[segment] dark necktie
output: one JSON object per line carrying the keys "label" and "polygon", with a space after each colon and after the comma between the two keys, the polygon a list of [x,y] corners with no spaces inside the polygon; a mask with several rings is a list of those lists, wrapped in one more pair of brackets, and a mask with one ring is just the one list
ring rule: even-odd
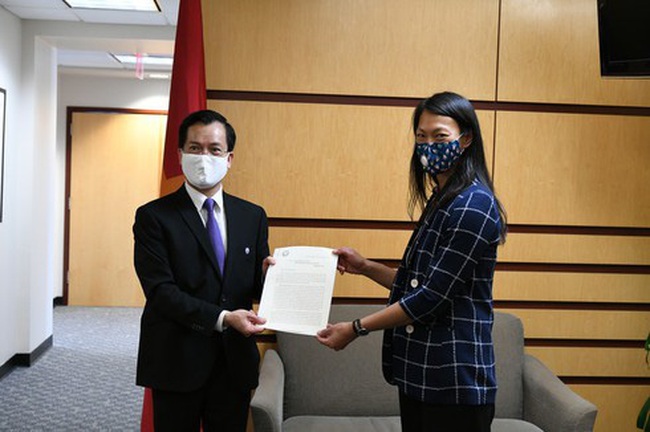
{"label": "dark necktie", "polygon": [[207,221],[206,226],[210,240],[214,250],[221,273],[223,274],[225,258],[225,252],[220,230],[214,213],[215,201],[211,198],[209,198],[204,201],[203,207],[207,210]]}

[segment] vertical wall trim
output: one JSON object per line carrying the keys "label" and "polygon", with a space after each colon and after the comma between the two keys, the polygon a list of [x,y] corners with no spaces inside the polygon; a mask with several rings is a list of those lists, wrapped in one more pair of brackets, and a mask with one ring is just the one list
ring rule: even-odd
{"label": "vertical wall trim", "polygon": [[[495,70],[495,85],[494,102],[498,101],[499,79],[500,50],[501,32],[502,0],[498,0],[497,27],[496,55]],[[498,111],[495,107],[494,111],[493,126],[492,154],[491,169],[491,179],[494,180],[496,167],[497,137],[497,123]]]}
{"label": "vertical wall trim", "polygon": [[499,100],[498,94],[499,86],[499,73],[500,51],[501,31],[502,9],[502,0],[498,0],[497,26],[497,36],[496,47],[495,80],[495,85],[494,102]]}

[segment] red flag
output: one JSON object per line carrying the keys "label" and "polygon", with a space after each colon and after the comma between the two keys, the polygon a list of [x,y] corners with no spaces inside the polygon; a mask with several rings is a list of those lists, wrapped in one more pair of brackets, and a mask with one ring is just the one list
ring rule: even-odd
{"label": "red flag", "polygon": [[181,0],[179,6],[178,22],[177,24],[168,113],[163,162],[163,174],[161,184],[161,196],[174,189],[182,182],[182,172],[178,159],[178,129],[182,121],[189,113],[206,108],[206,93],[203,38],[201,4],[201,0]]}
{"label": "red flag", "polygon": [[[178,130],[181,122],[189,113],[206,108],[206,92],[201,4],[201,0],[180,0],[175,42],[174,60],[172,70],[169,104],[163,160],[163,173],[161,181],[161,195],[165,195],[178,187],[183,180],[181,168],[178,159]],[[152,391],[145,388],[141,425],[141,432],[154,432]]]}
{"label": "red flag", "polygon": [[150,388],[145,388],[143,403],[142,417],[141,422],[141,432],[154,432],[153,411],[153,406],[152,393]]}

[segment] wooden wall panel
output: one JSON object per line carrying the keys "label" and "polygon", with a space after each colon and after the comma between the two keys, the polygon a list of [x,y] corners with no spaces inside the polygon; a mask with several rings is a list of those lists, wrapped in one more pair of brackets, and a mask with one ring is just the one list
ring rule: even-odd
{"label": "wooden wall panel", "polygon": [[408,168],[411,146],[409,123],[411,108],[393,108],[296,104],[283,104],[259,102],[235,102],[217,101],[209,105],[227,116],[240,135],[232,169],[227,180],[227,186],[232,193],[244,196],[263,206],[271,217],[393,220],[408,219],[406,208],[406,192],[408,188]]}
{"label": "wooden wall panel", "polygon": [[538,358],[558,376],[567,377],[650,377],[650,371],[644,361],[645,354],[643,348],[614,348],[592,347],[526,347],[526,352]]}
{"label": "wooden wall panel", "polygon": [[597,406],[599,410],[597,416],[594,432],[612,432],[616,431],[627,432],[638,432],[635,423],[640,410],[648,397],[648,385],[571,385],[570,387],[579,394]]}
{"label": "wooden wall panel", "polygon": [[631,303],[650,304],[650,274],[613,274],[591,273],[551,272],[497,271],[495,275],[493,293],[495,300],[509,300],[514,301],[521,300],[546,302],[550,301],[563,302],[590,302]]}
{"label": "wooden wall panel", "polygon": [[[605,236],[510,233],[505,244],[498,249],[498,261],[510,263],[546,263],[650,265],[650,238],[637,236]],[[397,260],[401,258],[411,233],[409,230],[322,228],[272,227],[270,233],[270,240],[272,248],[292,245],[313,244],[335,248],[345,246],[354,247],[365,255],[377,259],[388,259]]]}
{"label": "wooden wall panel", "polygon": [[603,310],[569,310],[547,309],[508,309],[503,311],[518,316],[522,321],[526,338],[561,339],[617,340],[645,340],[650,324],[650,312]]}
{"label": "wooden wall panel", "polygon": [[385,288],[364,277],[346,274],[344,275],[337,275],[333,294],[334,298],[349,298],[362,299],[366,300],[371,299],[379,303],[382,303],[388,299],[389,291]]}
{"label": "wooden wall panel", "polygon": [[[232,168],[225,182],[230,192],[247,198],[263,206],[271,217],[379,220],[409,220],[407,211],[408,174],[413,138],[410,123],[413,108],[232,101],[212,101],[208,106],[223,113],[234,126],[239,136]],[[480,114],[486,148],[492,147],[493,113],[483,110]]]}
{"label": "wooden wall panel", "polygon": [[[647,288],[650,281],[650,274],[611,274],[593,273],[496,271],[494,287],[494,300],[599,302],[650,303],[650,292]],[[505,248],[499,250],[499,262],[532,262],[597,263],[604,264],[618,261],[616,254],[628,248],[637,251],[641,257],[630,261],[647,265],[647,252],[650,248],[645,237],[604,237],[603,243],[592,243],[600,236],[549,236],[549,242],[537,241],[535,235],[512,233],[506,243],[512,252],[506,255]],[[334,248],[345,246],[353,247],[366,256],[375,259],[400,260],[409,238],[410,230],[377,230],[373,229],[270,227],[270,249],[294,245],[316,245]],[[385,297],[383,289],[376,289],[376,285],[359,277],[350,281],[338,279],[335,295],[341,297]],[[568,238],[570,246],[572,241],[578,244],[574,247],[569,247],[555,237]],[[597,255],[603,251],[608,251],[603,259]],[[616,241],[621,241],[623,245],[618,245]]]}
{"label": "wooden wall panel", "polygon": [[[498,100],[503,101],[633,106],[650,106],[650,80],[642,79],[600,77],[597,9],[597,0],[550,0],[540,1],[502,0],[498,87]],[[558,133],[551,133],[549,137],[557,138]]]}
{"label": "wooden wall panel", "polygon": [[[560,302],[589,303],[650,303],[649,294],[647,289],[649,276],[645,275],[598,274],[535,272],[512,272],[496,271],[493,295],[495,301]],[[337,275],[334,292],[334,298],[386,299],[388,295],[387,290],[366,278],[350,275]],[[516,283],[517,280],[524,280],[526,283]],[[626,284],[631,279],[633,283]]]}
{"label": "wooden wall panel", "polygon": [[650,237],[632,236],[621,236],[562,234],[539,234],[511,233],[507,238],[506,242],[499,251],[498,260],[504,262],[574,263],[589,264],[617,264],[650,265]]}
{"label": "wooden wall panel", "polygon": [[[410,127],[411,107],[392,107],[449,88],[494,111],[479,111],[490,167],[494,169],[496,189],[508,212],[510,225],[530,225],[532,229],[514,231],[500,252],[493,295],[500,309],[521,316],[531,350],[561,373],[593,383],[572,387],[600,407],[595,431],[628,430],[647,395],[646,379],[630,345],[644,340],[650,327],[649,243],[646,229],[626,232],[611,228],[650,228],[650,172],[644,165],[650,158],[650,118],[645,110],[627,110],[623,107],[650,107],[650,80],[600,78],[595,0],[354,0],[204,0],[203,4],[208,88],[211,99],[209,106],[225,113],[240,135],[232,170],[226,182],[227,190],[263,205],[271,218],[286,219],[270,229],[272,247],[300,244],[355,247],[368,257],[398,261],[411,231],[380,227],[363,221],[407,221],[408,161],[413,140]],[[335,297],[380,302],[386,300],[387,291],[361,276],[336,276]],[[313,228],[314,222],[333,220],[358,228]],[[265,103],[231,99],[267,99]],[[581,227],[604,227],[599,233]],[[574,111],[583,114],[560,114],[556,111]],[[269,338],[261,348],[273,346]]]}
{"label": "wooden wall panel", "polygon": [[309,245],[336,248],[347,246],[355,248],[364,256],[375,259],[400,259],[411,235],[411,231],[393,230],[354,229],[306,228],[278,227],[271,227],[269,233],[269,242],[272,250],[278,247]]}
{"label": "wooden wall panel", "polygon": [[603,226],[628,227],[650,227],[650,196],[647,192],[650,181],[650,170],[645,166],[650,158],[650,117],[511,112],[498,112],[496,124],[495,185],[508,212],[509,223],[522,224]]}
{"label": "wooden wall panel", "polygon": [[271,0],[203,0],[206,63],[207,87],[213,89],[311,93],[424,97],[436,91],[452,89],[474,99],[495,100],[498,0],[400,0]]}

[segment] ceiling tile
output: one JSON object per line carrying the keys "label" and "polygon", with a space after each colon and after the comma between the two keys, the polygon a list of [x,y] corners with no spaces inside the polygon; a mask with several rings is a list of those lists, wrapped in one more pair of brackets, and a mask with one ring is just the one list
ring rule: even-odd
{"label": "ceiling tile", "polygon": [[23,19],[47,20],[68,21],[79,21],[79,18],[69,9],[40,8],[17,6],[6,6],[6,9],[13,14]]}
{"label": "ceiling tile", "polygon": [[70,67],[82,67],[105,68],[124,69],[123,66],[107,53],[103,52],[91,52],[68,50],[59,50],[57,52],[57,60],[59,65]]}
{"label": "ceiling tile", "polygon": [[10,6],[33,7],[38,7],[52,9],[70,9],[62,0],[0,0],[0,5]]}
{"label": "ceiling tile", "polygon": [[165,15],[169,25],[176,26],[178,18],[179,0],[158,0],[158,3],[162,10],[163,15]]}

